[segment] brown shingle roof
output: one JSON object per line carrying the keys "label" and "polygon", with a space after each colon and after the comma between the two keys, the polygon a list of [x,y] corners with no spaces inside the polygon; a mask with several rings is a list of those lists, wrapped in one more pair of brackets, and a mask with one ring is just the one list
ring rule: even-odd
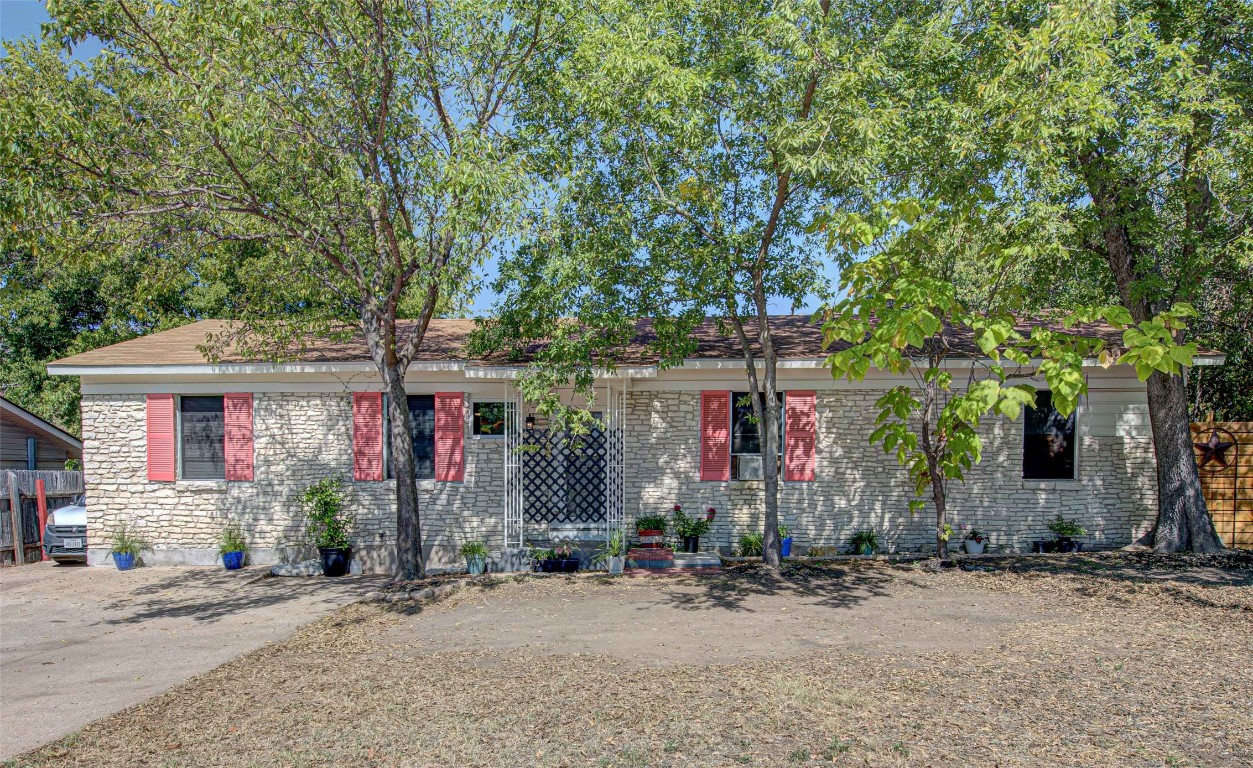
{"label": "brown shingle roof", "polygon": [[[64,358],[50,365],[94,367],[170,365],[199,365],[208,362],[196,346],[205,345],[208,335],[221,333],[229,327],[225,321],[206,320]],[[780,358],[803,359],[822,358],[831,351],[823,349],[820,329],[809,315],[779,315],[770,317],[773,341]],[[422,362],[459,361],[466,360],[464,348],[476,321],[469,319],[434,319],[431,323],[421,349],[414,360]],[[362,333],[358,331],[345,341],[315,340],[297,359],[303,363],[371,362]],[[736,338],[720,334],[716,320],[708,319],[695,332],[696,347],[689,358],[708,359],[738,359],[742,357]],[[618,363],[624,365],[652,364],[657,360],[647,346],[656,339],[651,319],[638,321],[636,339],[617,354]],[[1101,337],[1113,344],[1121,342],[1121,332],[1104,325],[1087,325],[1074,328],[1072,332]],[[953,346],[960,351],[974,351],[972,334],[964,329],[953,334]],[[502,352],[471,363],[483,365],[507,364],[510,359]],[[229,350],[218,359],[223,363],[253,362],[249,358]],[[1018,329],[1029,333],[1032,324],[1023,322]],[[539,345],[532,345],[523,355],[533,354]]]}

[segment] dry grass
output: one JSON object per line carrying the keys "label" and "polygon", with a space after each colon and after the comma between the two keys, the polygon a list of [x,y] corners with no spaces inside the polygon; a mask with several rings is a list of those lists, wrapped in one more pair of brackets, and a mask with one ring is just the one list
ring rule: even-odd
{"label": "dry grass", "polygon": [[[818,610],[804,596],[856,591],[871,583],[889,599],[933,599],[937,613],[999,599],[1040,609],[1031,621],[1007,619],[976,649],[920,651],[869,642],[724,663],[712,659],[655,666],[615,651],[611,637],[600,654],[457,648],[455,638],[435,649],[405,638],[408,626],[556,596],[570,608],[551,619],[576,625],[583,607],[611,606],[656,580],[534,579],[465,591],[443,602],[406,611],[378,604],[352,606],[305,628],[288,642],[259,650],[16,761],[18,765],[85,766],[312,766],[539,765],[543,766],[782,765],[927,766],[1246,766],[1253,763],[1252,573],[1228,570],[1211,584],[1191,581],[1192,569],[1162,574],[1163,564],[1085,558],[1063,566],[1003,561],[983,573],[864,564],[796,568],[781,583],[749,566],[702,582],[696,589],[758,594],[760,600],[791,601],[794,611]],[[823,610],[892,622],[880,606],[872,618],[842,604]],[[738,621],[736,611],[714,605],[727,623]]]}

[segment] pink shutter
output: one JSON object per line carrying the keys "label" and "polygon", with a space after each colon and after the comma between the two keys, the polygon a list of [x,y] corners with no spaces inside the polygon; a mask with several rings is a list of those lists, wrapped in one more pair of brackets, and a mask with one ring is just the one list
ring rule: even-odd
{"label": "pink shutter", "polygon": [[382,393],[376,392],[353,393],[353,478],[357,481],[380,481],[384,479],[383,460],[383,426]]}
{"label": "pink shutter", "polygon": [[816,393],[812,391],[789,391],[785,394],[785,432],[784,477],[786,481],[811,481],[815,480],[816,462]]}
{"label": "pink shutter", "polygon": [[224,452],[225,456],[225,479],[229,481],[253,481],[253,395],[249,393],[225,393],[224,398],[225,438]]}
{"label": "pink shutter", "polygon": [[147,448],[147,472],[149,481],[172,482],[176,480],[175,457],[175,399],[173,394],[148,394],[146,400]]}
{"label": "pink shutter", "polygon": [[464,482],[464,399],[462,393],[435,393],[435,479],[439,481]]}
{"label": "pink shutter", "polygon": [[701,395],[701,437],[700,480],[705,481],[726,481],[730,479],[730,427],[731,393],[727,391],[703,391]]}

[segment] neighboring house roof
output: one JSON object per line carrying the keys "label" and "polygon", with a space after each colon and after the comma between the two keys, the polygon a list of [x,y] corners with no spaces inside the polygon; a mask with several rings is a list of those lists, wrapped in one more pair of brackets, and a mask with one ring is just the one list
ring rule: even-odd
{"label": "neighboring house roof", "polygon": [[[222,333],[229,328],[227,321],[205,320],[64,358],[49,364],[50,373],[85,373],[112,368],[139,368],[207,365],[207,360],[197,347],[205,344],[208,336]],[[414,363],[454,363],[473,366],[504,366],[524,364],[543,345],[539,341],[522,350],[521,359],[507,355],[505,351],[479,359],[469,360],[465,351],[468,338],[478,322],[471,319],[433,319]],[[773,343],[779,359],[816,360],[849,345],[840,343],[824,350],[821,330],[810,315],[779,315],[770,317]],[[301,364],[373,364],[361,332],[357,331],[347,340],[314,339],[294,360]],[[737,339],[721,332],[717,319],[707,319],[692,335],[697,343],[688,360],[743,360]],[[657,359],[648,346],[657,339],[651,319],[639,320],[633,342],[618,349],[614,360],[621,366],[656,364]],[[1112,344],[1121,343],[1121,332],[1102,323],[1074,327],[1068,332],[1100,337]],[[955,331],[950,341],[957,352],[976,353],[977,349],[968,328]],[[218,365],[253,364],[259,362],[228,349],[219,356]],[[1033,324],[1025,322],[1018,327],[1028,333]],[[1204,352],[1201,357],[1222,358],[1218,353]],[[416,321],[399,321],[403,329]],[[1060,331],[1061,325],[1050,325]]]}
{"label": "neighboring house roof", "polygon": [[61,445],[67,448],[81,456],[82,444],[80,440],[69,433],[6,399],[0,396],[0,412],[6,420],[11,420],[21,424],[31,431],[51,442]]}

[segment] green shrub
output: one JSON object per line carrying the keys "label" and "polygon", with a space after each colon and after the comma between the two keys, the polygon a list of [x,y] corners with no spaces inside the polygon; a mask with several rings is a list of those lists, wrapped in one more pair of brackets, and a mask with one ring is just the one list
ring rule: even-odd
{"label": "green shrub", "polygon": [[465,558],[483,557],[487,557],[490,553],[489,549],[485,543],[480,541],[471,541],[462,544],[459,549],[460,555]]}
{"label": "green shrub", "polygon": [[230,523],[225,527],[220,535],[220,542],[218,552],[219,556],[234,552],[248,552],[248,546],[241,527],[238,523]]}
{"label": "green shrub", "polygon": [[864,548],[868,546],[872,553],[878,551],[879,547],[879,543],[876,532],[872,530],[863,530],[855,533],[851,538],[850,543],[851,549],[853,554],[859,554]]}
{"label": "green shrub", "polygon": [[739,540],[739,546],[740,556],[745,557],[761,556],[764,551],[764,535],[758,532],[742,534]]}
{"label": "green shrub", "polygon": [[625,557],[629,547],[625,530],[616,530],[608,535],[606,540],[598,549],[591,562],[596,566],[607,565],[610,558]]}
{"label": "green shrub", "polygon": [[636,518],[635,523],[637,532],[644,530],[659,530],[664,534],[668,528],[668,520],[665,515],[655,514]]}
{"label": "green shrub", "polygon": [[1081,526],[1077,520],[1069,520],[1064,518],[1059,514],[1054,521],[1048,524],[1048,528],[1060,539],[1065,539],[1073,537],[1086,535],[1086,529]]}
{"label": "green shrub", "polygon": [[318,548],[347,549],[351,547],[349,533],[352,523],[351,517],[344,512],[343,483],[339,477],[333,476],[324,479],[308,487],[303,494],[303,501],[308,511],[308,535]]}
{"label": "green shrub", "polygon": [[132,531],[127,523],[123,521],[112,534],[110,540],[110,554],[127,554],[137,557],[144,551],[152,551],[152,547],[147,540]]}
{"label": "green shrub", "polygon": [[688,515],[682,510],[681,506],[676,504],[673,512],[674,522],[674,532],[680,538],[685,538],[691,536],[704,536],[708,531],[711,522],[706,518],[695,518]]}

